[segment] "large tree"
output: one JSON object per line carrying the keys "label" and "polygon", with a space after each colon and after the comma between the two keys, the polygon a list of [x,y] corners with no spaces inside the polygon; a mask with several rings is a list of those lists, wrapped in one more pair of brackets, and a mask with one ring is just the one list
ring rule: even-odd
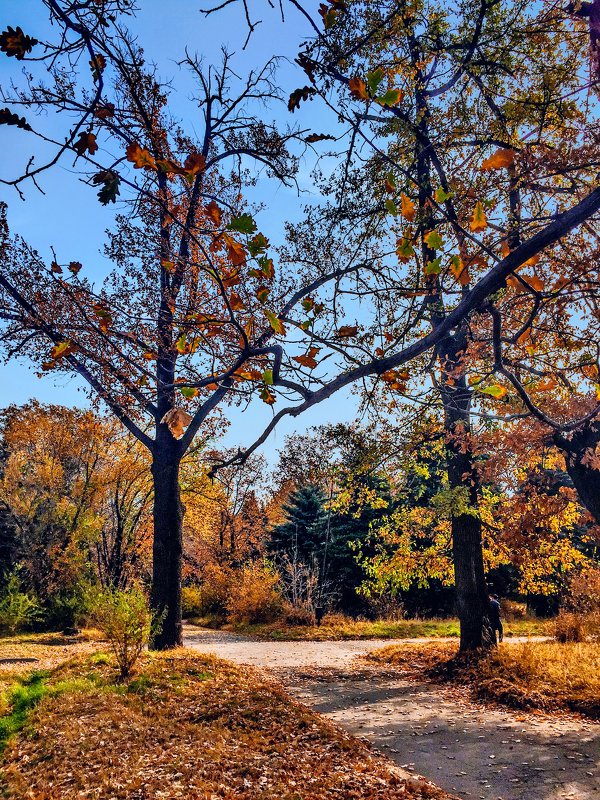
{"label": "large tree", "polygon": [[[53,24],[43,45],[19,28],[8,27],[0,36],[0,48],[8,57],[28,62],[28,73],[5,95],[0,123],[16,126],[29,141],[44,143],[45,161],[29,161],[22,172],[3,180],[19,192],[44,180],[44,173],[71,157],[74,175],[93,186],[101,203],[123,202],[105,251],[113,267],[104,280],[94,284],[75,255],[43,257],[22,240],[2,231],[1,314],[6,323],[3,336],[9,353],[31,357],[45,370],[78,373],[92,391],[151,453],[154,495],[153,605],[165,618],[155,646],[168,647],[181,643],[181,596],[182,510],[179,485],[180,462],[200,429],[222,403],[246,403],[255,396],[278,409],[251,449],[259,446],[283,417],[295,416],[356,381],[379,375],[394,386],[396,369],[441,342],[492,294],[512,271],[590,218],[600,208],[600,190],[594,189],[549,216],[539,215],[523,229],[520,243],[505,256],[491,258],[491,266],[442,313],[433,329],[415,298],[420,292],[401,263],[388,261],[365,215],[318,226],[307,253],[286,263],[287,274],[275,274],[273,254],[244,200],[244,188],[256,178],[247,168],[260,163],[274,180],[291,182],[297,165],[291,152],[300,138],[312,146],[323,136],[280,129],[265,121],[264,105],[278,101],[272,62],[238,82],[227,55],[218,71],[185,53],[182,60],[198,83],[194,125],[180,124],[170,102],[168,83],[161,82],[124,23],[136,26],[132,4],[125,0],[105,0],[99,3],[39,0]],[[310,77],[319,74],[342,85],[350,104],[359,103],[361,122],[371,123],[363,105],[393,119],[402,113],[397,92],[379,94],[377,75],[366,90],[339,72],[343,57],[337,55],[332,65],[302,61]],[[454,230],[466,231],[471,255],[490,251],[491,243],[468,228],[472,208],[466,200],[452,219],[452,206],[438,197],[434,207]],[[309,87],[293,94],[291,109],[317,90]],[[33,118],[29,111],[57,111],[61,132],[44,112]],[[341,110],[341,119],[356,123],[355,107]],[[398,302],[392,318],[384,298]],[[347,182],[342,176],[339,190],[344,196]],[[356,155],[352,145],[347,152],[351,164]]]}

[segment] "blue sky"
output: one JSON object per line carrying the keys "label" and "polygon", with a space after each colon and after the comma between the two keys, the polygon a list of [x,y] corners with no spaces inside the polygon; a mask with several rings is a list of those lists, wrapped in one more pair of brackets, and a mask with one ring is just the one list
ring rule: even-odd
{"label": "blue sky", "polygon": [[[238,4],[208,18],[201,14],[202,0],[143,0],[134,28],[149,59],[156,63],[163,78],[173,76],[177,90],[173,104],[176,111],[180,98],[182,110],[194,86],[177,65],[185,46],[203,56],[207,63],[219,61],[222,45],[235,55],[233,65],[241,77],[274,54],[283,57],[277,77],[285,94],[305,83],[303,73],[292,63],[300,43],[309,32],[307,22],[288,6],[283,24],[279,13],[260,0],[254,3],[255,18],[262,19],[246,49],[242,50],[247,31]],[[26,187],[26,202],[21,201],[14,190],[0,186],[0,198],[9,204],[9,223],[13,232],[21,234],[45,256],[53,245],[61,261],[78,260],[100,276],[106,269],[101,252],[104,230],[111,225],[115,208],[100,206],[93,190],[68,176],[70,162],[66,160],[40,181],[45,194],[41,194],[31,185]],[[0,364],[0,407],[33,399],[68,405],[87,405],[88,398],[82,383],[76,378],[37,377],[33,365],[13,360],[7,364]],[[340,394],[295,420],[284,421],[262,450],[272,463],[286,433],[305,430],[309,425],[353,419],[356,413],[357,399]],[[272,241],[282,231],[285,220],[298,213],[299,203],[294,190],[279,187],[269,180],[259,181],[255,198],[265,204]],[[3,0],[0,10],[0,26],[19,25],[29,34],[43,39],[48,23],[40,0]],[[271,409],[256,401],[245,413],[232,409],[226,412],[232,423],[222,444],[229,446],[249,444],[271,416]],[[17,174],[30,155],[31,139],[3,125],[0,131],[0,174],[4,177]],[[313,130],[328,131],[334,123],[315,103],[310,103],[310,122]],[[21,70],[19,63],[4,56],[0,60],[0,82],[4,85]],[[300,178],[309,172],[312,163],[305,161],[301,166]],[[287,112],[283,107],[276,116],[287,119]],[[307,115],[299,120],[303,126],[309,121]],[[307,194],[306,201],[317,199]]]}

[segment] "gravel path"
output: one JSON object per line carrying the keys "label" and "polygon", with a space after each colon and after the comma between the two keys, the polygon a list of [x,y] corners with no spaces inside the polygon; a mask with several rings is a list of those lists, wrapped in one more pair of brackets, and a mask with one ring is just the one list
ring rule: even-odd
{"label": "gravel path", "polygon": [[392,673],[352,663],[356,656],[390,644],[389,640],[314,642],[261,642],[237,635],[185,626],[185,645],[206,652],[211,652],[236,662],[266,668],[273,672],[293,695],[354,734],[364,737],[399,766],[424,776],[449,792],[476,800],[600,800],[600,724],[566,717],[558,719],[484,708],[470,704],[450,690],[400,679]]}

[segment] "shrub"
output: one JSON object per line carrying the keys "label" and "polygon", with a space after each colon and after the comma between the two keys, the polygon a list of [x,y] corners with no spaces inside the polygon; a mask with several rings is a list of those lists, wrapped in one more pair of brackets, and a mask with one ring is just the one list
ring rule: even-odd
{"label": "shrub", "polygon": [[519,602],[506,599],[502,599],[501,604],[501,613],[506,621],[514,621],[527,619],[528,616],[526,603]]}
{"label": "shrub", "polygon": [[586,640],[586,623],[584,617],[579,614],[571,612],[561,612],[554,621],[554,637],[559,643],[576,642],[582,642]]}
{"label": "shrub", "polygon": [[0,599],[0,627],[13,633],[29,624],[41,615],[41,610],[37,599],[32,595],[22,591],[21,581],[16,571],[9,575],[3,594]]}
{"label": "shrub", "polygon": [[194,616],[200,616],[204,613],[203,602],[203,594],[200,586],[196,584],[182,587],[182,615],[184,618]]}
{"label": "shrub", "polygon": [[299,605],[295,606],[287,603],[284,608],[285,620],[285,624],[292,626],[310,626],[315,624],[315,617],[313,609],[307,605]]}
{"label": "shrub", "polygon": [[201,603],[199,611],[200,615],[211,615],[225,617],[228,612],[228,603],[232,589],[237,583],[234,570],[218,565],[210,565],[205,569],[200,590]]}
{"label": "shrub", "polygon": [[271,567],[262,563],[257,562],[245,566],[238,572],[236,584],[227,603],[227,608],[231,621],[252,624],[272,621],[282,614],[284,605],[280,589],[280,581],[278,573]]}
{"label": "shrub", "polygon": [[96,596],[92,615],[94,623],[106,637],[110,643],[120,669],[120,677],[125,678],[129,676],[135,664],[155,629],[147,598],[139,588],[135,587],[127,590],[102,591]]}

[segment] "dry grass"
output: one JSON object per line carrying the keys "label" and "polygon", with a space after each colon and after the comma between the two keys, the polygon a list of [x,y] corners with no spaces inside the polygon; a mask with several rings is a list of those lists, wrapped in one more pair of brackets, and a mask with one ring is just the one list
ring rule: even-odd
{"label": "dry grass", "polygon": [[2,767],[6,798],[38,798],[53,800],[84,797],[136,800],[155,798],[184,798],[208,800],[273,800],[326,800],[333,798],[374,800],[448,798],[446,794],[427,783],[413,780],[407,782],[384,762],[370,754],[366,746],[288,697],[280,687],[249,669],[243,669],[221,660],[183,650],[144,658],[139,676],[128,684],[114,684],[115,667],[102,657],[82,657],[55,670],[47,681],[49,694],[40,700],[21,733],[10,741]]}
{"label": "dry grass", "polygon": [[455,658],[457,654],[456,644],[448,643],[429,643],[422,645],[403,644],[384,648],[367,656],[371,662],[398,667],[407,676],[421,679],[424,675],[433,680],[468,686],[475,698],[489,700],[515,708],[547,711],[574,711],[595,719],[600,719],[600,648],[597,643],[561,643],[549,642],[506,643],[481,660],[469,661]]}
{"label": "dry grass", "polygon": [[76,636],[67,637],[59,633],[32,634],[28,633],[4,637],[0,637],[0,714],[5,713],[5,690],[17,679],[34,669],[39,670],[52,669],[61,663],[79,653],[90,652],[97,648],[100,635],[97,631],[87,630]]}
{"label": "dry grass", "polygon": [[[420,620],[416,619],[399,620],[357,621],[339,614],[325,616],[321,626],[300,625],[292,626],[280,621],[269,624],[241,625],[216,625],[225,629],[255,637],[262,640],[295,641],[311,641],[387,639],[458,637],[460,633],[458,620],[453,618]],[[505,637],[543,635],[548,634],[548,622],[540,620],[524,619],[505,623]],[[210,626],[211,619],[195,618],[189,622]]]}

